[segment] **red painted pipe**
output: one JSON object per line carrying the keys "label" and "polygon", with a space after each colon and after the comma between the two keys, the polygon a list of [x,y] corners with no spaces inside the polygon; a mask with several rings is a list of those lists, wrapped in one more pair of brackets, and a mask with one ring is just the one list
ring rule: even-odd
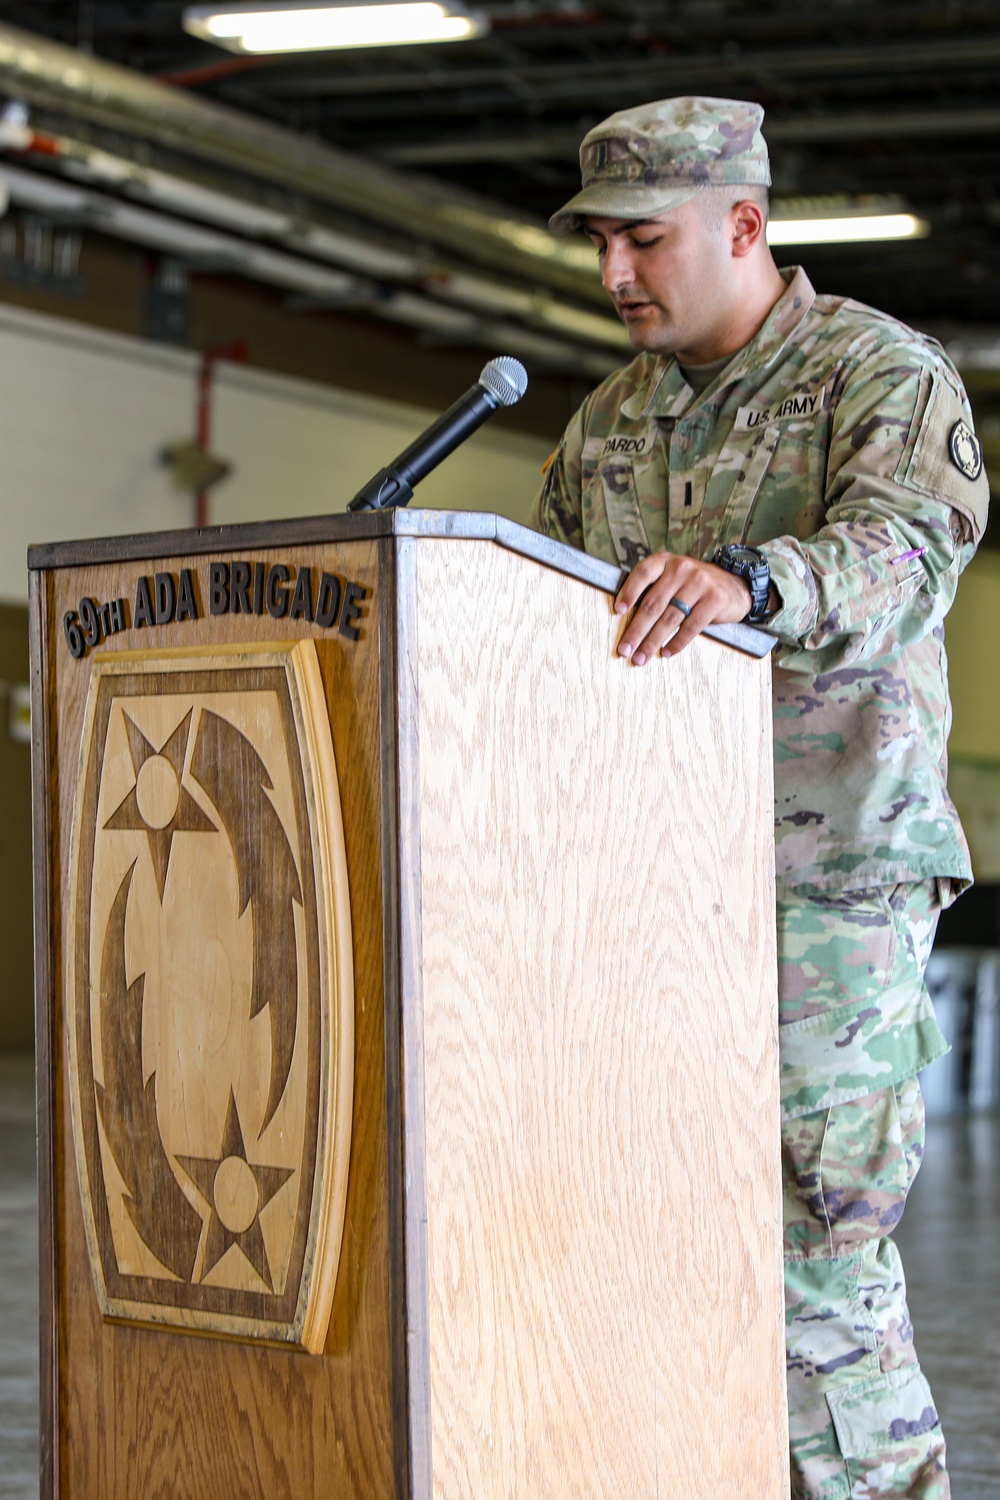
{"label": "red painted pipe", "polygon": [[[223,359],[243,364],[247,358],[247,347],[244,341],[230,341],[209,346],[203,353],[199,372],[197,392],[196,444],[205,453],[210,452],[214,373],[216,364]],[[195,510],[194,525],[199,528],[207,526],[209,519],[209,490],[200,488],[195,495]]]}

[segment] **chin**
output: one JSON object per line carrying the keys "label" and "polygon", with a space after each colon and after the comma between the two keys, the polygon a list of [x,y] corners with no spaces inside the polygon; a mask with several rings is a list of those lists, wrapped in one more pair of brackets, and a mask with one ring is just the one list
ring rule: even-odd
{"label": "chin", "polygon": [[657,350],[660,346],[662,340],[657,337],[657,330],[653,328],[648,328],[641,325],[626,325],[629,341],[632,348],[638,352],[648,352]]}
{"label": "chin", "polygon": [[643,319],[636,323],[625,325],[631,347],[637,352],[650,352],[660,354],[673,353],[676,347],[676,339],[671,336],[669,329],[663,327],[659,319]]}
{"label": "chin", "polygon": [[637,353],[644,352],[653,353],[659,355],[670,355],[675,353],[675,342],[664,335],[658,336],[651,331],[644,335],[629,333],[629,341],[632,348]]}

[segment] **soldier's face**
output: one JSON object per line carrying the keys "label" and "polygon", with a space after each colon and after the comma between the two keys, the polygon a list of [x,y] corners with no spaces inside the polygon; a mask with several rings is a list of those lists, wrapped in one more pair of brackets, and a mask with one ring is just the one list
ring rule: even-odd
{"label": "soldier's face", "polygon": [[633,349],[675,354],[684,362],[708,362],[730,351],[722,346],[739,290],[726,237],[721,226],[713,225],[694,200],[653,219],[633,220],[587,217],[586,231],[597,249],[604,285],[627,329]]}

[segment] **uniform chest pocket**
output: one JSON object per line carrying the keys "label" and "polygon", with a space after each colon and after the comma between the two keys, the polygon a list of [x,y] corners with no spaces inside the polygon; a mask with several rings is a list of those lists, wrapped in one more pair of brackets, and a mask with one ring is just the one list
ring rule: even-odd
{"label": "uniform chest pocket", "polygon": [[737,542],[745,537],[749,517],[781,436],[781,428],[776,424],[757,432],[748,440],[744,434],[732,435],[722,448],[709,479],[704,509],[705,541],[709,545]]}
{"label": "uniform chest pocket", "polygon": [[621,566],[631,569],[639,560],[665,545],[667,501],[665,467],[655,455],[642,459],[607,458],[599,464],[586,484],[583,498],[585,509],[596,515],[600,508],[604,510],[613,547]]}
{"label": "uniform chest pocket", "polygon": [[746,511],[742,536],[750,545],[763,543],[781,535],[789,535],[803,541],[820,529],[825,521],[825,494],[826,450],[813,431],[807,429],[800,431],[783,430],[770,455],[751,502]]}

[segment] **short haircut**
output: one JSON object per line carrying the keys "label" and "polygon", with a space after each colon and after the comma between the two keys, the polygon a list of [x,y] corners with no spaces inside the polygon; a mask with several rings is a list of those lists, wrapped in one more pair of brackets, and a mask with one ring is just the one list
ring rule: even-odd
{"label": "short haircut", "polygon": [[757,184],[717,185],[712,184],[701,189],[696,198],[707,227],[713,230],[720,229],[731,209],[741,202],[751,200],[761,209],[766,224],[769,211],[769,191],[766,185]]}

